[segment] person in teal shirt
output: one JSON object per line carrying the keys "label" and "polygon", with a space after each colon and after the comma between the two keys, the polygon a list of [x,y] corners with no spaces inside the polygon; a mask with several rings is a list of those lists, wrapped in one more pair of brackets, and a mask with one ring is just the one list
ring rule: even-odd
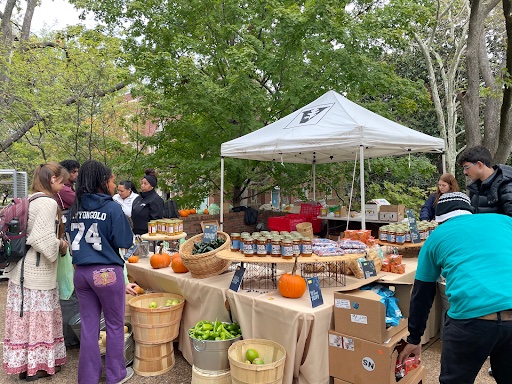
{"label": "person in teal shirt", "polygon": [[420,339],[425,329],[430,309],[436,293],[436,281],[440,275],[446,278],[446,293],[450,306],[446,316],[442,344],[440,383],[447,384],[473,383],[485,360],[489,356],[494,378],[498,384],[512,383],[512,289],[512,248],[509,243],[512,236],[512,218],[501,214],[471,215],[474,210],[467,195],[460,192],[446,193],[441,197],[436,208],[436,221],[442,223],[429,237],[420,251],[410,308],[408,345],[400,352],[399,361],[404,362],[406,358],[412,354],[419,357],[421,353]]}

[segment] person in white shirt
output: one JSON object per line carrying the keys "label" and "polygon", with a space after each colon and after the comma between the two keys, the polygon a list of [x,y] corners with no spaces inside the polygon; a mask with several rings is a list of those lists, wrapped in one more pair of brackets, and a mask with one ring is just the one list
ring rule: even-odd
{"label": "person in white shirt", "polygon": [[126,216],[131,217],[132,204],[136,197],[138,197],[137,191],[134,183],[128,180],[122,181],[118,184],[117,189],[117,193],[113,196],[113,200],[120,204],[122,207],[122,209]]}

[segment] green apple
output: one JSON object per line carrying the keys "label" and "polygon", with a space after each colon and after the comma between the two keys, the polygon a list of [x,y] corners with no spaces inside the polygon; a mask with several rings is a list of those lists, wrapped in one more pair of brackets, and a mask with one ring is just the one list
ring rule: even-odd
{"label": "green apple", "polygon": [[166,301],[165,306],[171,306],[173,301],[169,299],[169,300]]}
{"label": "green apple", "polygon": [[149,308],[157,308],[158,306],[157,302],[153,301],[151,303],[150,301]]}
{"label": "green apple", "polygon": [[180,300],[176,299],[174,299],[173,301],[172,299],[171,305],[173,306],[178,305],[180,304]]}

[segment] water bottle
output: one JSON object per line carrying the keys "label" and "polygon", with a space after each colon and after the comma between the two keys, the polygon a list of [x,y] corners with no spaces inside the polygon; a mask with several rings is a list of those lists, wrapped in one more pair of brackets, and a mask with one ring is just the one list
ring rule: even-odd
{"label": "water bottle", "polygon": [[8,231],[10,234],[14,234],[16,235],[20,233],[20,223],[18,219],[19,218],[13,218],[8,224]]}

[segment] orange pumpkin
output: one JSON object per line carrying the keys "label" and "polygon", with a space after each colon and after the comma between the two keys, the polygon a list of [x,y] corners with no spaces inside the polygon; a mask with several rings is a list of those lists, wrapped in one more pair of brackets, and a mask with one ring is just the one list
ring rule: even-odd
{"label": "orange pumpkin", "polygon": [[197,212],[195,208],[193,208],[189,210],[191,214],[196,214]]}
{"label": "orange pumpkin", "polygon": [[164,248],[160,247],[160,252],[155,254],[151,256],[150,261],[152,268],[156,269],[168,267],[171,263],[171,256],[167,253],[162,252]]}
{"label": "orange pumpkin", "polygon": [[286,273],[281,276],[278,282],[278,290],[283,297],[290,298],[300,298],[305,292],[307,287],[306,282],[304,278],[300,276],[295,274],[297,267],[297,256],[295,256],[295,262],[291,274]]}
{"label": "orange pumpkin", "polygon": [[178,212],[181,217],[187,217],[189,214],[188,210],[179,210]]}
{"label": "orange pumpkin", "polygon": [[137,263],[139,261],[139,257],[136,255],[131,255],[133,256],[128,257],[128,262],[131,263]]}
{"label": "orange pumpkin", "polygon": [[184,273],[188,272],[188,271],[187,267],[183,264],[181,257],[178,252],[178,254],[173,255],[171,265],[171,267],[175,273]]}
{"label": "orange pumpkin", "polygon": [[203,214],[207,215],[208,213],[209,215],[208,209],[205,209],[203,212]]}

